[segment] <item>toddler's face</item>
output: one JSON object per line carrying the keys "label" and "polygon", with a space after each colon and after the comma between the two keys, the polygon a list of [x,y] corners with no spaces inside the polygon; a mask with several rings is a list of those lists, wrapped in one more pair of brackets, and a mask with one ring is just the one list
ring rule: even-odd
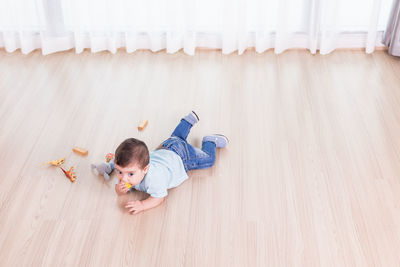
{"label": "toddler's face", "polygon": [[115,163],[115,168],[117,176],[117,178],[121,181],[125,183],[128,183],[134,186],[140,183],[144,177],[148,170],[149,165],[148,165],[143,169],[139,168],[136,164],[132,164],[125,167],[122,167],[116,164]]}

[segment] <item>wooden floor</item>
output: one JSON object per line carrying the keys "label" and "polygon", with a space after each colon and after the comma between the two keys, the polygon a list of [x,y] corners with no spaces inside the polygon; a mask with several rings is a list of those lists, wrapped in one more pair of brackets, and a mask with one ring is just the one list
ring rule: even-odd
{"label": "wooden floor", "polygon": [[[43,56],[38,52],[25,55],[0,51],[0,239],[0,266],[291,266],[400,266],[400,60],[389,56],[383,50],[370,55],[360,51],[337,51],[325,56],[297,50],[277,55],[270,51],[262,54],[247,52],[243,55],[221,55],[220,51],[199,51],[193,57],[180,53],[172,55],[140,51],[133,54],[83,53],[66,52]],[[109,184],[91,172],[90,163],[103,161],[105,154],[113,151],[122,140],[129,137],[143,139],[152,150],[170,134],[182,116],[195,109],[201,120],[192,130],[188,140],[199,147],[203,136],[212,133],[223,133],[231,139],[228,148],[218,151],[216,165],[210,169],[190,172],[190,178],[179,187],[170,191],[166,201],[155,209],[136,215],[130,215],[122,208],[125,201],[147,197],[139,191],[118,199],[114,191],[115,176]],[[65,167],[75,166],[78,178],[74,184],[70,183],[59,169],[43,166],[43,162],[66,156]],[[74,145],[89,149],[89,156],[82,157],[72,152]],[[149,124],[143,132],[136,131],[141,119],[149,119]]]}

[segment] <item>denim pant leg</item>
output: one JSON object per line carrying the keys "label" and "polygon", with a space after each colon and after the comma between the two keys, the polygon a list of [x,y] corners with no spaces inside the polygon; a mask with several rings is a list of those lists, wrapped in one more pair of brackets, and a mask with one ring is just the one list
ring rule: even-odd
{"label": "denim pant leg", "polygon": [[189,144],[187,144],[189,155],[189,159],[187,163],[187,166],[188,170],[201,169],[208,168],[214,165],[216,156],[216,147],[215,143],[211,142],[203,142],[202,144],[202,148],[201,150],[192,146]]}
{"label": "denim pant leg", "polygon": [[173,132],[171,136],[176,136],[181,138],[185,141],[189,133],[191,128],[192,128],[192,124],[191,124],[187,121],[185,119],[181,119],[180,123],[177,126]]}
{"label": "denim pant leg", "polygon": [[184,119],[182,119],[178,125],[173,132],[170,138],[166,140],[162,143],[162,147],[169,150],[173,151],[178,154],[181,158],[183,162],[186,171],[196,169],[202,169],[211,167],[215,162],[216,147],[215,143],[211,142],[203,142],[201,150],[189,144],[186,139],[193,125]]}

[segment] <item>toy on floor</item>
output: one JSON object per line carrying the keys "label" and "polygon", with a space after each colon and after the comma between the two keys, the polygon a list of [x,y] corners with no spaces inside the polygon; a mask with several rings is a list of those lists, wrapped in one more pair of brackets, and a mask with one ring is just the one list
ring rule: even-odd
{"label": "toy on floor", "polygon": [[113,153],[110,153],[106,154],[105,158],[107,163],[111,161],[114,157],[114,154]]}
{"label": "toy on floor", "polygon": [[62,159],[54,160],[50,161],[43,164],[49,164],[53,166],[60,166],[65,162],[65,158],[60,158]]}
{"label": "toy on floor", "polygon": [[71,182],[74,182],[76,179],[76,175],[74,171],[73,172],[74,166],[73,166],[67,171],[62,167],[60,166],[61,170],[63,171],[67,178],[69,178]]}
{"label": "toy on floor", "polygon": [[79,154],[83,156],[86,156],[88,154],[88,150],[78,147],[74,147],[73,150],[74,152]]}
{"label": "toy on floor", "polygon": [[58,167],[63,171],[67,178],[69,178],[71,182],[73,182],[77,179],[76,178],[75,172],[73,172],[74,167],[73,166],[67,171],[62,167],[62,163],[63,165],[65,161],[65,158],[60,158],[62,159],[54,160],[50,161],[43,164],[50,164],[50,165]]}
{"label": "toy on floor", "polygon": [[147,126],[148,122],[148,120],[144,120],[143,122],[142,120],[138,127],[138,130],[141,131]]}
{"label": "toy on floor", "polygon": [[109,174],[111,174],[112,170],[110,163],[101,163],[99,164],[91,164],[91,168],[97,170],[98,174],[103,176],[106,181],[110,180],[110,178]]}

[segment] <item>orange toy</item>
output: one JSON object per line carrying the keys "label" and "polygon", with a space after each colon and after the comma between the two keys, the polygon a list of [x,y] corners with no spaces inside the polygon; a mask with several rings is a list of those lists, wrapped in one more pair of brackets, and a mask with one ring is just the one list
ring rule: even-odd
{"label": "orange toy", "polygon": [[76,179],[76,175],[74,171],[73,172],[74,166],[73,166],[67,171],[62,167],[60,166],[61,170],[63,171],[67,178],[69,178],[71,182],[74,182]]}
{"label": "orange toy", "polygon": [[83,156],[86,156],[88,153],[88,151],[82,148],[78,147],[74,147],[73,150],[75,152]]}
{"label": "orange toy", "polygon": [[144,120],[143,122],[142,120],[138,127],[138,130],[141,131],[147,126],[148,122],[148,120]]}

